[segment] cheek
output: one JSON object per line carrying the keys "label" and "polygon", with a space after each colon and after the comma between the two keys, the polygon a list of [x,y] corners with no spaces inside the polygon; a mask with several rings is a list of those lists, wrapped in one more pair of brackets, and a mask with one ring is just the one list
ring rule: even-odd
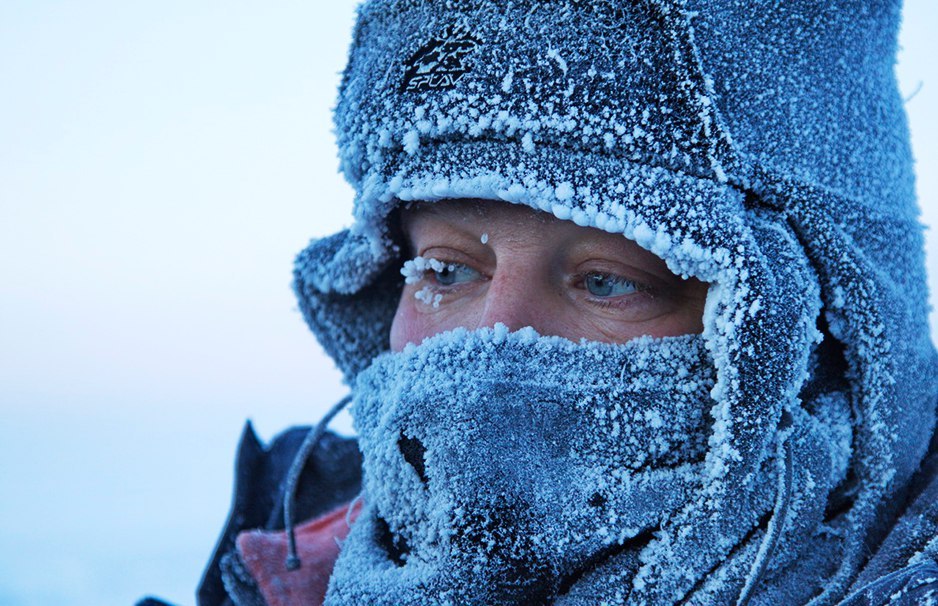
{"label": "cheek", "polygon": [[702,329],[702,309],[691,305],[684,306],[673,301],[654,300],[644,303],[641,312],[611,309],[601,310],[586,304],[568,306],[562,314],[554,315],[553,333],[576,341],[583,338],[588,340],[615,343],[623,343],[642,336],[658,338],[700,333]]}
{"label": "cheek", "polygon": [[543,289],[539,291],[529,286],[515,287],[523,292],[538,292],[537,296],[509,297],[492,290],[443,302],[437,309],[429,307],[415,298],[416,287],[408,285],[403,291],[392,324],[390,334],[390,347],[392,351],[401,351],[407,343],[420,344],[425,338],[459,327],[472,330],[482,326],[491,326],[498,322],[506,323],[512,331],[525,326],[533,326],[540,334],[558,336],[575,341],[583,340],[622,343],[641,336],[661,337],[700,333],[702,329],[702,309],[707,290],[705,284],[697,297],[663,298],[644,302],[639,310],[623,311],[609,310],[601,311],[594,307]]}
{"label": "cheek", "polygon": [[417,330],[414,316],[415,312],[413,305],[408,302],[402,295],[392,322],[390,333],[390,349],[395,352],[400,352],[408,342],[415,342],[415,338]]}
{"label": "cheek", "polygon": [[415,298],[416,287],[412,286],[405,286],[390,328],[390,350],[397,352],[401,351],[407,343],[419,344],[426,338],[454,328],[461,327],[472,329],[476,326],[475,310],[472,301],[462,301],[457,304],[444,302],[437,308],[433,308]]}

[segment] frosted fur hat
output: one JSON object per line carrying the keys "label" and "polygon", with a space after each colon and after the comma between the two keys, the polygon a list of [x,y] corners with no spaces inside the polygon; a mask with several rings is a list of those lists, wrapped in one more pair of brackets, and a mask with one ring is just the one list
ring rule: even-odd
{"label": "frosted fur hat", "polygon": [[[388,344],[389,328],[402,288],[400,251],[393,235],[393,212],[402,202],[476,197],[527,205],[581,225],[624,235],[666,260],[672,271],[710,282],[703,334],[718,374],[707,463],[714,512],[724,507],[735,486],[747,486],[771,452],[770,444],[786,411],[803,408],[812,352],[825,334],[825,370],[845,385],[852,411],[852,438],[845,447],[846,469],[832,462],[820,482],[830,484],[829,516],[838,517],[845,539],[818,603],[844,596],[868,553],[895,514],[887,504],[902,493],[926,452],[934,429],[938,363],[929,337],[922,243],[905,119],[893,72],[900,5],[894,1],[798,0],[759,5],[744,0],[535,1],[429,0],[373,0],[362,4],[335,116],[343,172],[356,191],[353,228],[312,243],[296,260],[295,287],[306,321],[351,382]],[[697,514],[698,523],[673,539],[676,547],[652,565],[663,571],[657,603],[676,601],[724,560],[738,535],[757,525],[725,526],[720,515]],[[680,554],[706,543],[719,545],[690,560]]]}

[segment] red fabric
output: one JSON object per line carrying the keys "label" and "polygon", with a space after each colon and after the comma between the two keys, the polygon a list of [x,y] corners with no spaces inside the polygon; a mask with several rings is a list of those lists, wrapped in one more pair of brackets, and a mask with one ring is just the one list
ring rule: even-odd
{"label": "red fabric", "polygon": [[340,550],[339,543],[348,535],[351,523],[356,519],[361,507],[361,501],[353,501],[329,513],[296,527],[295,532],[297,551],[302,563],[300,569],[289,571],[285,566],[288,542],[286,532],[257,530],[241,532],[237,538],[237,548],[246,567],[254,579],[269,606],[322,605],[329,579]]}

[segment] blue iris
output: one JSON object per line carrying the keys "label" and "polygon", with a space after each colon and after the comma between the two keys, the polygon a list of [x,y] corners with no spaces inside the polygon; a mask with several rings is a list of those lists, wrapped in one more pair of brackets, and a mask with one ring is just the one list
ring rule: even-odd
{"label": "blue iris", "polygon": [[480,274],[475,270],[465,265],[457,263],[452,263],[446,265],[442,270],[434,270],[434,276],[437,283],[444,286],[454,285],[454,284],[472,281],[478,278]]}
{"label": "blue iris", "polygon": [[588,273],[585,278],[585,286],[589,293],[595,296],[602,297],[611,297],[634,293],[638,291],[636,283],[630,280],[617,276],[598,273]]}

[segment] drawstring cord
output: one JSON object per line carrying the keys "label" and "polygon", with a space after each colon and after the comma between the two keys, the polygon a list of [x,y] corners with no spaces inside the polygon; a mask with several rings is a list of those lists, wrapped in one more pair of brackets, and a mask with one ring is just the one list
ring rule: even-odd
{"label": "drawstring cord", "polygon": [[296,546],[293,508],[298,481],[307,461],[324,434],[327,426],[331,421],[352,399],[352,395],[347,395],[330,409],[314,428],[309,431],[294,458],[288,473],[284,491],[283,503],[284,523],[288,538],[288,551],[285,565],[288,570],[295,570],[301,567],[301,561],[297,553]]}
{"label": "drawstring cord", "polygon": [[[786,439],[780,439],[779,447],[781,463],[783,467],[780,471],[776,501],[773,515],[767,527],[765,536],[760,546],[745,583],[735,606],[747,606],[754,592],[756,585],[763,575],[776,547],[786,520],[792,491],[793,475],[792,453]],[[783,411],[780,426],[784,428],[791,426],[791,414],[787,411]]]}

